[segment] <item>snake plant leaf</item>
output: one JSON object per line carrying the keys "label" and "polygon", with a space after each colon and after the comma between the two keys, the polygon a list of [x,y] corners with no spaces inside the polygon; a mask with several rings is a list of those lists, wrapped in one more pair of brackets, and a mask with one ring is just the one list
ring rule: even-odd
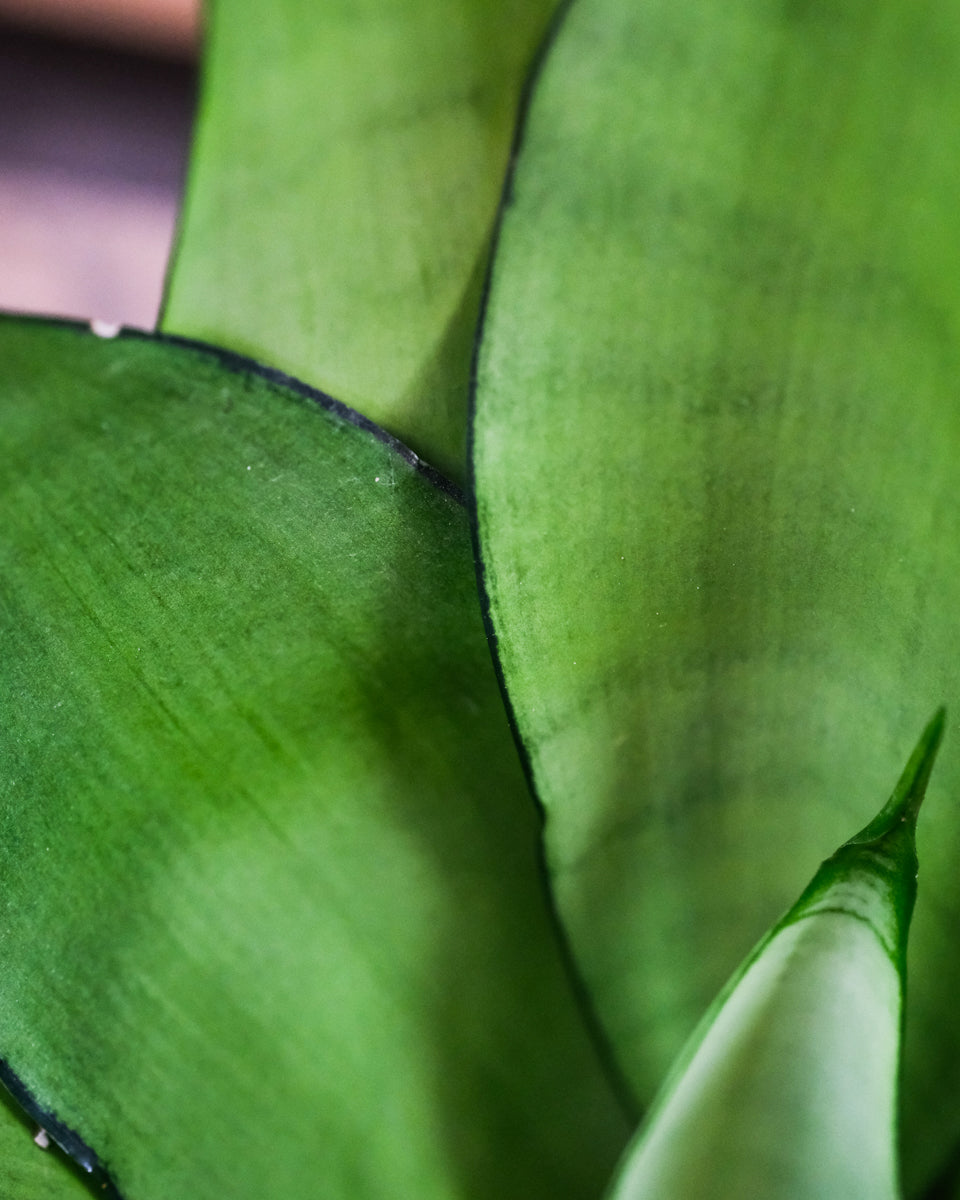
{"label": "snake plant leaf", "polygon": [[179,242],[168,284],[162,328],[232,348],[322,387],[384,426],[458,481],[464,473],[469,368],[490,236],[514,132],[522,85],[556,0],[402,0],[386,4],[355,0],[318,4],[311,0],[215,0],[210,9],[203,86]]}
{"label": "snake plant leaf", "polygon": [[[90,1200],[91,1195],[105,1195],[98,1183],[59,1153],[55,1144],[44,1138],[38,1126],[30,1121],[11,1096],[0,1087],[0,1195],[15,1200]],[[39,1135],[40,1143],[34,1141]]]}
{"label": "snake plant leaf", "polygon": [[[960,363],[960,25],[953,0],[732,0],[579,0],[569,9],[534,88],[495,254],[477,366],[473,446],[479,548],[499,663],[546,816],[547,856],[560,911],[611,1042],[640,1099],[647,1102],[712,996],[804,885],[805,862],[819,861],[866,817],[860,797],[881,792],[898,768],[894,756],[933,705],[959,697],[956,614],[960,609],[960,414],[956,384]],[[960,757],[949,747],[930,794],[923,857],[928,900],[914,923],[905,1071],[905,1170],[912,1190],[938,1171],[960,1130],[960,961],[955,930],[960,926]]]}
{"label": "snake plant leaf", "polygon": [[0,905],[0,1055],[39,1109],[50,1111],[131,1200],[293,1198],[594,1197],[621,1149],[625,1131],[570,988],[537,865],[538,825],[503,712],[477,606],[467,515],[451,489],[344,407],[208,348],[134,335],[107,340],[75,327],[11,319],[0,326]]}
{"label": "snake plant leaf", "polygon": [[943,729],[942,710],[931,720],[890,801],[872,823],[825,862],[799,900],[752,953],[702,1021],[625,1158],[610,1200],[740,1200],[744,1196],[818,1200],[869,1197],[873,1200],[896,1200],[900,1193],[894,1131],[908,932],[917,890],[916,818]]}

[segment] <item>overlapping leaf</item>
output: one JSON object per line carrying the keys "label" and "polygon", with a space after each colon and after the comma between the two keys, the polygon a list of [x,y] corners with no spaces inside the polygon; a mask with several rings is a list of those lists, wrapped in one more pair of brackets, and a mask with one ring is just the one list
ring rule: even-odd
{"label": "overlapping leaf", "polygon": [[869,826],[825,861],[799,900],[750,955],[701,1022],[624,1161],[610,1200],[738,1200],[745,1196],[788,1197],[792,1200],[862,1197],[893,1200],[901,1194],[894,1136],[908,932],[917,892],[916,819],[943,729],[942,711],[929,723],[890,801]]}
{"label": "overlapping leaf", "polygon": [[[898,750],[933,704],[955,700],[960,686],[955,627],[960,601],[960,412],[955,395],[960,349],[960,23],[947,0],[919,6],[903,0],[737,0],[733,3],[581,0],[572,6],[536,89],[500,235],[478,367],[474,455],[480,547],[502,671],[547,815],[548,855],[561,911],[611,1039],[645,1100],[729,971],[803,886],[804,863],[820,858],[866,815],[861,805],[895,770]],[[949,750],[929,800],[925,896],[914,925],[906,1055],[906,1164],[912,1187],[931,1175],[960,1131],[956,1083],[960,1062],[960,964],[955,933],[960,917],[960,759]]]}
{"label": "overlapping leaf", "polygon": [[330,391],[383,425],[455,478],[463,475],[467,377],[488,243],[513,133],[521,86],[556,0],[404,0],[398,3],[315,3],[311,0],[274,0],[269,6],[244,0],[216,0],[210,12],[204,83],[190,181],[162,327],[241,351]]}
{"label": "overlapping leaf", "polygon": [[568,988],[536,867],[536,825],[497,692],[478,615],[465,512],[452,494],[347,412],[207,349],[130,336],[107,342],[77,328],[13,320],[0,325],[0,776],[0,1055],[36,1100],[92,1148],[130,1200],[264,1197],[591,1197],[602,1185],[624,1133]]}

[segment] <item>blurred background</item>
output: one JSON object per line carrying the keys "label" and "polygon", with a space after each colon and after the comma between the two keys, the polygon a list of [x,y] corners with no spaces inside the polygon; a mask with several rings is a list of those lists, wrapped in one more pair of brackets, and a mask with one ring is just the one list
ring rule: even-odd
{"label": "blurred background", "polygon": [[153,328],[160,304],[165,267],[175,230],[193,116],[200,21],[198,0],[0,0],[0,308]]}

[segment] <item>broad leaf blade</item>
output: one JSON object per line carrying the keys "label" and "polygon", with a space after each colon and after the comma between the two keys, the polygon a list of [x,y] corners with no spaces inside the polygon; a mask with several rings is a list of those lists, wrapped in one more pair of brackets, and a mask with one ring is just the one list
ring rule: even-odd
{"label": "broad leaf blade", "polygon": [[[960,222],[960,33],[953,4],[896,1],[788,4],[580,0],[570,10],[535,90],[495,258],[479,361],[474,438],[479,540],[500,664],[547,816],[548,853],[560,909],[608,1031],[641,1098],[648,1100],[705,1006],[743,955],[804,885],[804,862],[822,858],[864,814],[856,798],[883,788],[896,752],[934,701],[955,699],[960,683],[953,618],[960,605],[960,421],[956,400],[960,315]],[[960,758],[949,750],[931,796],[925,859],[929,906],[917,914],[906,1061],[907,1178],[919,1182],[935,1170],[960,1129],[955,1076],[960,1068],[958,810]]]}
{"label": "broad leaf blade", "polygon": [[281,0],[266,6],[246,0],[219,0],[211,6],[203,89],[185,207],[162,321],[163,329],[231,347],[330,391],[383,425],[455,478],[463,475],[468,374],[487,248],[513,133],[521,86],[554,6],[554,0],[411,0],[383,5]]}
{"label": "broad leaf blade", "polygon": [[908,932],[917,888],[916,818],[942,732],[943,712],[930,723],[890,802],[871,825],[824,863],[798,902],[757,947],[700,1024],[625,1159],[610,1200],[736,1200],[747,1195],[817,1200],[858,1196],[894,1200],[900,1193],[894,1132]]}
{"label": "broad leaf blade", "polygon": [[0,326],[0,500],[6,521],[0,554],[2,685],[0,732],[0,866],[4,970],[0,976],[0,1053],[44,1107],[93,1147],[127,1197],[397,1197],[596,1195],[623,1131],[568,989],[536,867],[536,825],[500,702],[478,616],[466,518],[459,502],[383,440],[317,399],[207,349],[127,337],[109,343],[73,328],[12,321]]}

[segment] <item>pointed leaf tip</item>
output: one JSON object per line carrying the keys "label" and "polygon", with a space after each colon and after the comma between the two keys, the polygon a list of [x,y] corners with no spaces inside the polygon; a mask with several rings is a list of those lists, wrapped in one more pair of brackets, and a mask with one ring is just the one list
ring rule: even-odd
{"label": "pointed leaf tip", "polygon": [[850,839],[847,845],[857,845],[880,840],[905,821],[914,828],[945,729],[946,711],[945,706],[940,706],[929,721],[919,739],[887,804],[856,836]]}
{"label": "pointed leaf tip", "polygon": [[623,1161],[607,1200],[685,1200],[686,1196],[724,1200],[745,1195],[789,1196],[795,1200],[859,1195],[897,1200],[899,1168],[893,1130],[896,1118],[907,942],[917,883],[914,823],[943,733],[945,713],[941,707],[927,724],[888,803],[868,827],[824,862],[798,901],[753,951],[711,1007],[681,1055]]}

